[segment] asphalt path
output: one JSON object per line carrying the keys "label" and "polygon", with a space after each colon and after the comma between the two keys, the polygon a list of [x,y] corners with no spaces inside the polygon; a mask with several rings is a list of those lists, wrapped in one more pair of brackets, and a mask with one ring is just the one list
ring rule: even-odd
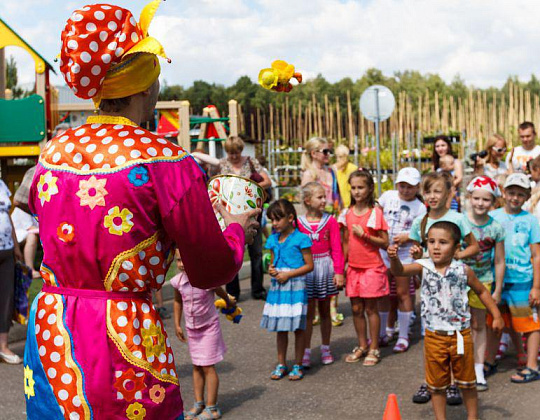
{"label": "asphalt path", "polygon": [[[276,363],[275,335],[259,328],[263,302],[250,299],[249,281],[241,281],[243,289],[240,305],[244,311],[244,317],[239,325],[233,324],[223,317],[221,322],[228,351],[224,361],[216,365],[221,380],[219,404],[225,418],[236,419],[382,419],[388,395],[392,393],[397,394],[400,411],[403,419],[422,419],[433,418],[430,404],[418,405],[411,402],[412,395],[423,380],[422,355],[422,343],[419,339],[419,326],[415,324],[411,348],[405,354],[393,355],[390,348],[383,349],[381,363],[374,367],[364,367],[361,363],[347,364],[343,360],[356,344],[349,303],[344,296],[340,296],[340,309],[345,315],[344,325],[333,330],[332,350],[337,362],[328,366],[321,366],[319,353],[320,335],[316,326],[313,341],[313,366],[302,381],[292,383],[286,379],[279,381],[270,381],[269,376]],[[540,419],[540,381],[523,385],[510,384],[510,377],[515,367],[515,358],[511,355],[502,361],[499,373],[489,380],[490,390],[479,395],[480,417],[484,419]],[[0,419],[26,419],[23,386],[23,367],[0,364]],[[185,404],[188,408],[193,402],[191,379],[191,366],[187,346],[175,339],[172,318],[164,322],[172,341]],[[448,407],[448,420],[466,419],[464,406]],[[12,343],[13,350],[22,355],[25,342]],[[292,335],[288,353],[291,359],[293,349]],[[167,306],[172,312],[172,302],[168,302]]]}

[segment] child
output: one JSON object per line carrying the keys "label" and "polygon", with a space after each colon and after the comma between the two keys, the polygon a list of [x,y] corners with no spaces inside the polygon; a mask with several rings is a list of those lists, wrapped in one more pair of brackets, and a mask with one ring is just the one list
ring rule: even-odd
{"label": "child", "polygon": [[419,260],[415,263],[403,266],[398,258],[398,244],[391,245],[388,250],[393,275],[398,276],[421,275],[421,315],[426,327],[424,346],[424,361],[427,385],[431,391],[433,408],[437,419],[446,419],[446,398],[444,392],[450,385],[452,372],[455,382],[463,389],[463,395],[469,419],[478,419],[477,397],[473,350],[470,327],[470,316],[467,303],[467,286],[471,287],[488,310],[493,316],[493,329],[500,330],[503,325],[501,314],[487,289],[479,282],[473,271],[462,262],[453,259],[460,246],[462,233],[459,226],[449,221],[437,221],[429,227],[427,242],[429,258]]}
{"label": "child", "polygon": [[439,166],[438,171],[445,171],[449,172],[453,175],[454,175],[455,165],[455,158],[449,154],[442,156],[439,161]]}
{"label": "child", "polygon": [[330,298],[338,294],[338,289],[344,286],[344,262],[339,225],[335,219],[329,214],[324,212],[326,201],[324,188],[318,182],[309,182],[302,189],[304,204],[308,214],[298,217],[299,223],[298,228],[300,232],[307,234],[313,242],[312,250],[314,265],[314,270],[306,276],[306,285],[308,301],[307,322],[305,337],[305,349],[302,364],[304,368],[310,368],[311,359],[311,341],[316,305],[319,310],[321,335],[322,339],[321,352],[322,364],[327,365],[333,363],[334,359],[330,351],[330,340],[332,325],[330,314]]}
{"label": "child", "polygon": [[278,363],[270,378],[276,380],[282,379],[287,373],[286,356],[288,341],[288,332],[295,332],[295,363],[289,375],[290,380],[297,381],[303,378],[302,358],[304,351],[304,331],[306,327],[307,301],[306,284],[306,274],[312,271],[314,266],[311,251],[312,243],[308,236],[300,232],[297,228],[297,216],[293,204],[283,198],[271,204],[268,210],[268,216],[275,232],[267,239],[266,248],[270,250],[272,262],[269,268],[269,273],[272,277],[271,286],[263,311],[263,316],[259,326],[273,332],[277,332],[277,343]]}
{"label": "child", "polygon": [[[380,327],[380,319],[377,306],[379,298],[387,296],[389,292],[385,266],[379,251],[388,247],[388,228],[381,209],[375,206],[374,189],[374,183],[372,175],[367,170],[359,170],[352,173],[349,178],[349,183],[351,187],[351,199],[352,206],[341,213],[339,221],[345,228],[343,241],[345,259],[349,264],[347,271],[346,292],[351,301],[353,319],[359,345],[344,360],[349,363],[355,363],[365,356],[364,366],[373,366],[380,362],[378,335]],[[365,314],[367,312],[371,342],[368,347]]]}
{"label": "child", "polygon": [[[421,176],[417,169],[409,167],[400,170],[396,180],[397,189],[383,193],[379,201],[384,213],[384,217],[388,224],[390,242],[399,245],[399,255],[402,262],[409,263],[413,261],[409,253],[412,245],[408,235],[413,222],[417,217],[422,217],[426,212],[426,208],[418,197]],[[393,350],[396,354],[407,351],[409,347],[409,327],[414,308],[411,296],[411,278],[407,277],[394,278],[388,270],[388,280],[390,284],[390,291],[395,288],[398,305],[399,337]],[[386,343],[393,334],[393,329],[387,331],[387,322],[389,303],[388,299],[382,298],[380,308],[386,310],[380,312],[381,322],[380,336],[382,345]],[[381,255],[387,268],[391,265],[385,250],[380,250]],[[413,285],[413,294],[416,292]]]}
{"label": "child", "polygon": [[[221,419],[221,412],[217,405],[219,379],[214,365],[222,360],[226,350],[221,331],[218,313],[214,305],[214,293],[225,300],[228,307],[234,307],[236,303],[232,297],[226,293],[224,289],[220,287],[213,290],[202,290],[190,285],[177,249],[176,254],[178,274],[171,279],[171,284],[174,288],[174,315],[176,334],[180,341],[187,342],[193,366],[193,385],[195,397],[194,407],[189,411],[185,413],[185,419]],[[185,318],[185,335],[181,325],[182,314]],[[207,399],[205,404],[204,397],[204,390],[206,384]]]}
{"label": "child", "polygon": [[[500,194],[498,186],[494,180],[486,176],[475,177],[469,184],[467,190],[470,195],[470,207],[467,217],[467,221],[480,247],[480,253],[473,258],[465,259],[464,262],[469,266],[486,289],[491,292],[493,283],[495,283],[492,297],[496,303],[500,303],[505,269],[504,242],[505,233],[503,227],[488,214],[496,199]],[[474,357],[478,392],[486,391],[488,387],[484,375],[484,365],[487,341],[486,320],[486,309],[474,291],[470,290],[468,296],[471,313],[472,336],[474,345]],[[493,271],[495,267],[495,276]]]}
{"label": "child", "polygon": [[453,190],[451,196],[450,209],[457,211],[461,210],[460,209],[460,199],[459,188],[460,184],[457,182],[457,178],[455,174],[455,158],[449,154],[448,154],[441,157],[439,161],[439,167],[436,172],[448,172],[452,176],[453,184]]}
{"label": "child", "polygon": [[[471,258],[479,252],[479,247],[477,242],[472,233],[464,215],[453,210],[449,210],[447,204],[452,193],[453,181],[451,175],[447,172],[436,172],[425,175],[422,184],[423,197],[426,205],[428,206],[428,212],[423,217],[419,217],[414,220],[409,236],[411,240],[415,242],[410,251],[414,259],[418,259],[422,257],[423,253],[423,248],[426,248],[426,234],[432,224],[438,221],[449,221],[455,224],[460,228],[462,241],[469,245],[463,250],[458,251],[454,257],[456,259]],[[447,389],[448,404],[455,405],[461,404],[462,400],[457,387],[453,385]],[[426,386],[422,385],[413,397],[414,403],[427,403],[431,397],[427,390]]]}
{"label": "child", "polygon": [[[531,191],[530,181],[526,175],[521,173],[514,173],[509,175],[504,186],[505,207],[493,211],[489,214],[502,225],[506,233],[505,250],[506,268],[501,300],[507,326],[511,325],[516,332],[524,334],[527,340],[527,367],[512,376],[511,381],[517,383],[526,383],[540,379],[540,375],[538,371],[537,357],[540,339],[540,323],[538,319],[538,307],[540,303],[540,226],[535,217],[522,209],[523,205],[529,199]],[[486,359],[488,367],[494,364],[495,355],[492,348]]]}

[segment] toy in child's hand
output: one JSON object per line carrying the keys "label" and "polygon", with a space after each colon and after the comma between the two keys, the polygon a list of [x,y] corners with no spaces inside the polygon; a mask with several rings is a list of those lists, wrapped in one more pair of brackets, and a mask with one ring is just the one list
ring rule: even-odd
{"label": "toy in child's hand", "polygon": [[240,307],[236,306],[229,308],[227,306],[227,302],[223,299],[219,299],[215,301],[215,307],[220,310],[222,314],[226,315],[226,318],[233,323],[238,324],[242,317],[242,310]]}
{"label": "toy in child's hand", "polygon": [[261,86],[266,89],[278,92],[289,92],[294,88],[290,81],[293,77],[300,83],[302,83],[302,75],[295,71],[295,67],[282,60],[276,60],[272,63],[271,68],[262,69],[259,73],[258,81]]}

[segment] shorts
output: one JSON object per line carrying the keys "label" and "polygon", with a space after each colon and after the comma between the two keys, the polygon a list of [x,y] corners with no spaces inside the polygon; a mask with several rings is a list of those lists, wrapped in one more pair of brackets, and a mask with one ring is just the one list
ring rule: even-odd
{"label": "shorts", "polygon": [[474,389],[476,386],[476,375],[474,367],[474,356],[473,345],[470,328],[461,331],[464,343],[464,355],[458,355],[457,350],[457,334],[449,335],[443,335],[426,329],[424,343],[425,376],[427,386],[431,391],[440,392],[446,390],[451,384],[451,377],[453,373],[455,384],[459,387],[465,389]]}
{"label": "shorts", "polygon": [[387,268],[383,265],[378,267],[362,269],[349,266],[347,270],[346,287],[346,295],[350,298],[377,298],[389,295],[389,290],[387,272]]}
{"label": "shorts", "polygon": [[[527,333],[540,330],[540,319],[534,320],[532,308],[529,305],[529,294],[532,288],[533,281],[524,283],[504,283],[503,288],[500,309],[506,327],[510,328],[519,333]],[[487,325],[491,326],[493,318],[488,313],[487,321]]]}
{"label": "shorts", "polygon": [[[477,295],[472,289],[468,291],[468,298],[469,306],[476,309],[483,309],[485,310],[486,308]],[[488,282],[490,283],[482,283],[482,284],[490,293],[491,295],[492,286],[493,282]]]}

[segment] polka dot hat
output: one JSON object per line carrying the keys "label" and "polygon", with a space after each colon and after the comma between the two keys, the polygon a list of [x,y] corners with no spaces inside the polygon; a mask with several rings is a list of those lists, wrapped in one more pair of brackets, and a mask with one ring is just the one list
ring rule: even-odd
{"label": "polka dot hat", "polygon": [[146,37],[130,11],[115,5],[97,4],[83,7],[75,11],[69,19],[62,33],[62,48],[60,58],[60,69],[68,85],[78,97],[85,99],[92,99],[100,90],[107,72],[111,66],[120,62],[125,53]]}

